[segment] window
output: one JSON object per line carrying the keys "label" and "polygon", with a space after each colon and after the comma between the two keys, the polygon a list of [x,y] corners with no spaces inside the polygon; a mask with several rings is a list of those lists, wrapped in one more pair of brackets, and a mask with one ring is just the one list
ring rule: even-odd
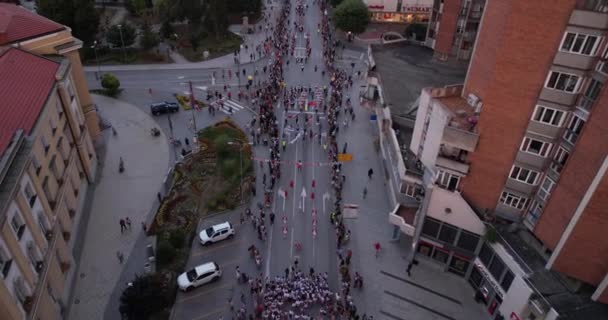
{"label": "window", "polygon": [[561,127],[563,123],[565,116],[565,112],[560,110],[554,109],[539,105],[537,105],[532,120],[546,124],[554,126]]}
{"label": "window", "polygon": [[608,74],[608,46],[606,46],[606,48],[603,54],[602,53],[602,58],[598,63],[596,69],[598,71],[604,74]]}
{"label": "window", "polygon": [[544,209],[544,205],[540,202],[536,201],[534,201],[532,205],[525,218],[528,223],[533,227],[535,226],[542,213]]}
{"label": "window", "polygon": [[594,55],[597,49],[599,42],[597,36],[576,33],[570,32],[566,32],[561,45],[560,51],[579,54],[588,55]]}
{"label": "window", "polygon": [[501,195],[500,202],[508,206],[521,210],[525,209],[529,203],[529,199],[525,197],[512,194],[512,193],[507,192],[503,192]]}
{"label": "window", "polygon": [[437,184],[441,187],[450,191],[454,191],[458,189],[457,188],[459,183],[460,176],[444,171],[439,171],[438,177],[437,180]]}
{"label": "window", "polygon": [[34,168],[37,176],[39,176],[39,175],[41,171],[41,166],[35,154],[32,154],[31,161]]}
{"label": "window", "polygon": [[552,71],[550,72],[546,85],[547,88],[563,91],[570,93],[575,93],[579,88],[580,81],[580,77],[577,75]]}
{"label": "window", "polygon": [[430,218],[426,217],[423,228],[422,233],[428,236],[433,238],[437,238],[440,226],[440,224],[437,220]]}
{"label": "window", "polygon": [[539,198],[546,201],[550,195],[554,186],[555,186],[555,182],[547,176],[546,175],[539,189],[537,194]]}
{"label": "window", "polygon": [[569,156],[569,152],[567,150],[560,146],[557,151],[554,157],[554,159],[550,166],[555,172],[559,174],[562,170]]}
{"label": "window", "polygon": [[458,247],[467,251],[471,252],[475,252],[476,249],[479,242],[480,238],[478,235],[462,230],[460,236],[458,240],[457,247]]}
{"label": "window", "polygon": [[12,259],[2,247],[0,247],[0,269],[4,278],[7,278],[11,268],[13,260]]}
{"label": "window", "polygon": [[15,213],[11,220],[11,226],[18,240],[21,240],[25,230],[25,224],[22,219],[18,211],[15,211]]}
{"label": "window", "polygon": [[541,156],[542,157],[546,157],[551,150],[553,144],[546,142],[539,140],[533,139],[528,137],[524,137],[520,150],[529,153]]}
{"label": "window", "polygon": [[500,283],[500,285],[506,293],[508,291],[514,279],[514,274],[509,270],[508,269]]}
{"label": "window", "polygon": [[533,185],[536,185],[538,181],[539,173],[536,171],[517,166],[513,165],[510,175],[510,178],[525,183]]}
{"label": "window", "polygon": [[594,79],[590,79],[589,83],[585,90],[583,95],[581,95],[578,102],[578,106],[584,110],[588,112],[590,111],[600,92],[602,88],[602,83]]}
{"label": "window", "polygon": [[444,223],[441,228],[439,235],[440,240],[450,244],[453,244],[456,237],[457,232],[457,228],[446,223]]}
{"label": "window", "polygon": [[414,185],[408,183],[404,183],[402,186],[402,193],[403,193],[407,196],[413,198],[417,197],[416,196],[419,192],[419,188],[418,188]]}
{"label": "window", "polygon": [[40,136],[41,146],[42,144],[45,155],[48,154],[48,153],[50,146],[47,142],[44,136]]}
{"label": "window", "polygon": [[496,255],[495,255],[488,269],[495,279],[499,280],[501,277],[506,267],[504,263],[500,257]]}
{"label": "window", "polygon": [[480,252],[478,256],[481,261],[485,266],[489,266],[493,256],[494,256],[494,252],[492,248],[486,243],[484,243]]}
{"label": "window", "polygon": [[23,190],[25,197],[27,200],[29,204],[29,205],[31,209],[34,205],[37,197],[33,190],[32,189],[30,184],[28,182],[25,186],[25,187]]}
{"label": "window", "polygon": [[564,139],[568,141],[573,144],[575,144],[577,140],[578,136],[581,132],[585,122],[583,119],[575,115],[574,115],[571,120],[567,128],[567,129],[564,133]]}

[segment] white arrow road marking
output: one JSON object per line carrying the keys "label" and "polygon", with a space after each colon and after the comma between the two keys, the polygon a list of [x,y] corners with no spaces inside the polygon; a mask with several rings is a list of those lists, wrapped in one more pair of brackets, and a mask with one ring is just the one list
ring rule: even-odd
{"label": "white arrow road marking", "polygon": [[182,75],[183,76],[179,76],[176,78],[180,79],[184,79],[186,77]]}
{"label": "white arrow road marking", "polygon": [[304,186],[301,193],[302,201],[302,208],[304,212],[305,210],[305,200],[307,195],[305,187]]}
{"label": "white arrow road marking", "polygon": [[326,212],[326,200],[329,200],[330,199],[330,195],[329,192],[326,191],[323,195],[323,210],[325,214]]}

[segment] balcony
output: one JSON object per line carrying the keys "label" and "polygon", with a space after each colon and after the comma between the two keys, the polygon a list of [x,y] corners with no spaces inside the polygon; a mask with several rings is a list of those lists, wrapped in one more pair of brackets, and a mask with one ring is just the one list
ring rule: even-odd
{"label": "balcony", "polygon": [[[608,1],[604,0],[594,2],[604,2],[602,8],[602,4],[592,5],[578,9],[573,10],[569,20],[569,24],[578,26],[604,30],[608,30]],[[592,11],[597,10],[599,11]]]}
{"label": "balcony", "polygon": [[389,223],[390,223],[400,228],[401,232],[409,236],[414,236],[415,228],[414,224],[418,208],[414,207],[406,207],[402,205],[397,205],[393,211],[389,213]]}
{"label": "balcony", "polygon": [[436,165],[437,167],[449,169],[463,174],[464,175],[468,174],[469,168],[469,164],[455,157],[449,157],[439,154],[436,161]]}
{"label": "balcony", "polygon": [[469,14],[469,19],[473,19],[477,20],[481,18],[482,14],[482,11],[480,10],[478,11],[471,11],[470,16]]}
{"label": "balcony", "polygon": [[450,146],[470,152],[474,152],[479,139],[479,134],[473,131],[460,129],[458,126],[450,125],[445,127],[443,134],[442,141],[445,145]]}

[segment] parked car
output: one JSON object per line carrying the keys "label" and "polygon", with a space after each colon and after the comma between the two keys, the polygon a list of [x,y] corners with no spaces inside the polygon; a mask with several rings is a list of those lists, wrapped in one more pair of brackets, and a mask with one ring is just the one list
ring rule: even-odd
{"label": "parked car", "polygon": [[172,113],[178,112],[179,111],[179,107],[177,103],[173,102],[161,102],[159,103],[154,103],[150,105],[151,113],[154,115],[158,115],[171,112]]}
{"label": "parked car", "polygon": [[218,264],[214,262],[210,262],[197,266],[190,270],[178,276],[177,281],[179,289],[183,291],[189,291],[195,288],[208,283],[216,280],[220,278],[222,274],[222,272]]}
{"label": "parked car", "polygon": [[233,226],[228,222],[222,222],[224,223],[217,224],[210,227],[206,228],[200,232],[199,237],[200,241],[202,245],[208,245],[225,239],[234,237],[235,232]]}

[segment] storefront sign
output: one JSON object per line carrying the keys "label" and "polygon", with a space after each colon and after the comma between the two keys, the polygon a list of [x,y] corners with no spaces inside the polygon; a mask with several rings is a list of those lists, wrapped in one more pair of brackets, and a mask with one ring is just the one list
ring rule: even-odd
{"label": "storefront sign", "polygon": [[433,7],[414,6],[405,6],[402,8],[402,12],[415,13],[430,13],[432,8]]}
{"label": "storefront sign", "polygon": [[493,277],[486,268],[481,261],[477,258],[476,257],[474,264],[475,266],[482,275],[486,281],[500,297],[502,299],[503,299],[505,294],[503,290],[494,279]]}
{"label": "storefront sign", "polygon": [[384,5],[368,5],[368,8],[371,10],[382,10],[384,9]]}

